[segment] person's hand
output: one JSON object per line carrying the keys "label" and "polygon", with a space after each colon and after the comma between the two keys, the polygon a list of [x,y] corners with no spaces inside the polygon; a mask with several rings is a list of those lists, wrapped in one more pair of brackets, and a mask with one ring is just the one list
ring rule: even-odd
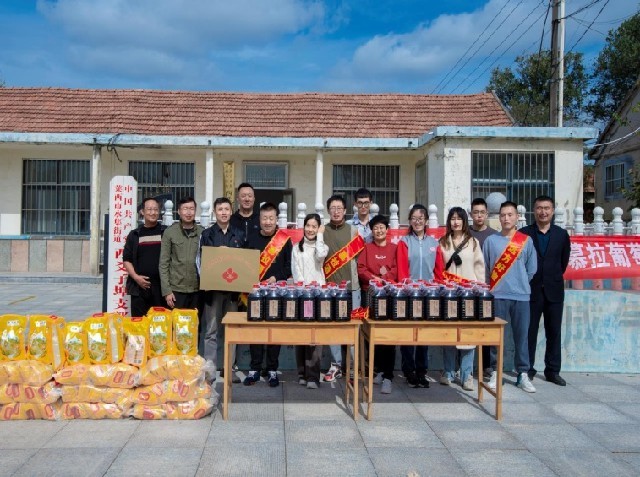
{"label": "person's hand", "polygon": [[321,225],[320,225],[318,229],[318,233],[322,233],[322,235],[325,231],[325,225],[323,224]]}
{"label": "person's hand", "polygon": [[149,289],[151,284],[150,285],[149,276],[137,275],[133,278],[136,283],[137,283],[140,288],[145,289]]}
{"label": "person's hand", "polygon": [[170,293],[164,297],[166,302],[169,307],[170,308],[174,308],[175,304],[175,297],[173,293]]}

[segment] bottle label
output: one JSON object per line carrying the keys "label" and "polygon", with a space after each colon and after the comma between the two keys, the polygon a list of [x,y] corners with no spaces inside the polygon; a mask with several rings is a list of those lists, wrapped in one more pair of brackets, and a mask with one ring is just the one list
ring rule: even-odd
{"label": "bottle label", "polygon": [[406,318],[406,305],[405,301],[397,301],[396,311],[396,315],[398,319]]}
{"label": "bottle label", "polygon": [[285,314],[287,318],[294,318],[296,313],[296,305],[295,301],[290,300],[286,302],[286,307]]}
{"label": "bottle label", "polygon": [[269,304],[268,308],[270,317],[277,317],[278,315],[278,300],[269,300]]}
{"label": "bottle label", "polygon": [[492,317],[493,313],[492,306],[492,302],[489,300],[484,300],[483,303],[482,310],[482,314],[483,318],[488,318]]}
{"label": "bottle label", "polygon": [[458,304],[456,300],[448,300],[447,307],[447,316],[450,318],[457,318],[458,316]]}
{"label": "bottle label", "polygon": [[465,299],[464,302],[464,313],[466,318],[473,318],[474,316],[474,300],[472,299]]}
{"label": "bottle label", "polygon": [[253,318],[260,318],[261,311],[260,308],[260,300],[256,300],[251,302],[250,312],[250,316]]}
{"label": "bottle label", "polygon": [[330,318],[331,312],[331,305],[330,301],[326,300],[320,302],[320,317],[325,318]]}
{"label": "bottle label", "polygon": [[414,317],[418,317],[422,316],[422,301],[414,301],[413,304],[413,310],[412,308],[413,315]]}
{"label": "bottle label", "polygon": [[337,309],[338,317],[341,318],[346,318],[348,314],[348,305],[347,300],[338,300],[337,305],[338,303]]}
{"label": "bottle label", "polygon": [[314,304],[313,300],[304,300],[303,303],[303,316],[306,318],[313,318],[314,314],[313,312]]}
{"label": "bottle label", "polygon": [[386,307],[387,309],[387,301],[388,300],[379,298],[377,301],[378,306],[377,309],[377,313],[379,317],[383,317],[386,316],[387,312]]}
{"label": "bottle label", "polygon": [[440,315],[440,302],[438,299],[434,299],[429,301],[429,316],[434,317],[439,317]]}

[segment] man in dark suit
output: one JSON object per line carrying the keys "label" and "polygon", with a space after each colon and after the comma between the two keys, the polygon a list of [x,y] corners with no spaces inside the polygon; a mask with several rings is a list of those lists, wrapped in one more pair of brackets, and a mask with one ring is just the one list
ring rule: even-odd
{"label": "man in dark suit", "polygon": [[561,332],[564,296],[564,286],[563,275],[568,265],[571,248],[569,235],[564,229],[552,224],[554,213],[554,202],[551,197],[542,195],[536,198],[534,202],[534,209],[535,223],[520,230],[531,237],[537,253],[538,268],[531,282],[529,341],[529,355],[530,361],[529,378],[533,379],[537,372],[534,367],[537,339],[541,315],[544,314],[544,323],[546,342],[544,375],[548,381],[561,386],[565,386],[567,382],[560,376],[561,362]]}

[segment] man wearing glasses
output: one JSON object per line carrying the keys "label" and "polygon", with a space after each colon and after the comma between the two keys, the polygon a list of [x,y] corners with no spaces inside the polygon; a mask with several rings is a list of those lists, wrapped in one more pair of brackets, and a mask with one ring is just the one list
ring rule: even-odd
{"label": "man wearing glasses", "polygon": [[369,225],[369,222],[371,218],[370,212],[370,208],[373,198],[371,192],[365,188],[361,188],[356,191],[354,196],[357,209],[357,214],[355,214],[351,221],[351,224],[357,227],[359,235],[368,243],[372,242],[373,238],[372,235],[372,231]]}

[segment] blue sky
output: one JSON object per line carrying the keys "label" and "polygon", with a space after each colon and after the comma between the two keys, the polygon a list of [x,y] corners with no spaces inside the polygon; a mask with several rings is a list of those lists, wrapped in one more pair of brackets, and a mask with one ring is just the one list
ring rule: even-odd
{"label": "blue sky", "polygon": [[[544,27],[544,47],[549,48],[550,15],[544,24],[548,0],[195,0],[3,0],[0,4],[0,78],[8,86],[55,86],[77,88],[130,88],[273,92],[327,91],[336,92],[474,93],[485,89],[492,67],[511,65],[516,56],[537,51]],[[567,0],[566,16],[583,7],[589,7],[566,20],[566,48],[584,53],[588,68],[604,44],[607,33],[638,10],[638,0]]]}

